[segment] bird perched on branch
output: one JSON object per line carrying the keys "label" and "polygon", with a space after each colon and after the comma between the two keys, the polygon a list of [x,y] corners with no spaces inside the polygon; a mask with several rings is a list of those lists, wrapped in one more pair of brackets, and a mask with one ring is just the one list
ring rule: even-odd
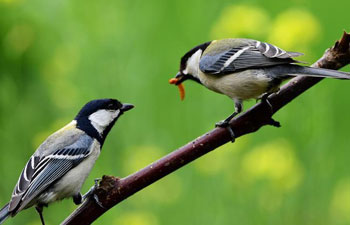
{"label": "bird perched on branch", "polygon": [[10,216],[14,216],[19,212],[30,207],[34,206],[39,213],[42,224],[45,225],[42,213],[43,207],[51,203],[71,196],[76,204],[80,204],[84,198],[80,195],[80,190],[100,153],[101,149],[106,137],[118,118],[125,112],[133,108],[132,104],[123,104],[114,99],[99,99],[88,102],[80,111],[73,121],[47,138],[39,147],[28,161],[21,174],[12,194],[11,201],[0,210],[0,225]]}
{"label": "bird perched on branch", "polygon": [[229,97],[235,102],[235,111],[224,120],[216,124],[216,126],[225,127],[230,131],[233,142],[234,140],[234,134],[229,125],[230,120],[243,110],[243,101],[250,99],[261,99],[271,106],[267,100],[268,95],[278,91],[281,82],[295,76],[326,77],[340,79],[350,79],[350,73],[341,72],[339,71],[295,65],[298,62],[292,58],[302,55],[302,53],[286,51],[278,47],[271,44],[249,39],[223,39],[221,40],[215,40],[198,45],[186,53],[181,59],[179,71],[174,78],[169,81],[172,84],[178,85],[182,99],[184,96],[184,90],[182,84],[185,80],[193,80],[211,90]]}

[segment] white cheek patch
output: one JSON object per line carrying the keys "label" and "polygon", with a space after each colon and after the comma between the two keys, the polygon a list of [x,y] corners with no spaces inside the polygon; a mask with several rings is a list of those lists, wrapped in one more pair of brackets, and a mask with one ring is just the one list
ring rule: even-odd
{"label": "white cheek patch", "polygon": [[186,69],[183,72],[183,74],[189,74],[193,75],[193,76],[198,78],[199,62],[200,58],[202,54],[202,50],[200,49],[196,51],[192,56],[188,58],[187,63]]}
{"label": "white cheek patch", "polygon": [[101,134],[102,134],[106,127],[112,123],[116,117],[120,114],[120,110],[109,110],[101,109],[103,110],[98,110],[98,111],[90,115],[88,119],[92,122],[91,123],[97,131]]}

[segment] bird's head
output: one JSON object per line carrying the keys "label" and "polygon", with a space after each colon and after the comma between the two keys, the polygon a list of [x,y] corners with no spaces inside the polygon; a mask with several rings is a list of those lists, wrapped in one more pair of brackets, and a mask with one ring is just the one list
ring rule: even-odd
{"label": "bird's head", "polygon": [[84,105],[78,114],[75,118],[77,122],[77,127],[85,132],[91,136],[99,140],[102,144],[105,138],[111,129],[118,118],[125,112],[133,108],[134,106],[130,104],[123,104],[115,99],[96,99],[98,100],[93,100]]}
{"label": "bird's head", "polygon": [[202,55],[205,50],[209,45],[212,42],[207,42],[202,44],[195,47],[186,53],[181,59],[179,72],[175,75],[176,83],[174,84],[178,85],[185,81],[186,80],[192,80],[197,82],[201,84],[201,82],[199,78],[199,62]]}

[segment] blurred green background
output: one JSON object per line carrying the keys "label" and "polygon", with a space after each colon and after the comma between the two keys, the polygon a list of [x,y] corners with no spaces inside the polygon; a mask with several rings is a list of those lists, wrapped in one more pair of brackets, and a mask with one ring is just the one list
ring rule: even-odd
{"label": "blurred green background", "polygon": [[[82,0],[0,0],[0,179],[0,208],[8,201],[22,168],[36,148],[48,135],[72,120],[83,104],[92,99],[110,97],[135,104],[136,108],[121,118],[108,137],[101,155],[83,188],[84,193],[93,183],[93,179],[104,174],[126,176],[213,128],[214,124],[232,112],[233,105],[230,99],[209,91],[193,82],[186,82],[186,100],[181,102],[176,88],[167,83],[177,72],[180,58],[186,51],[198,44],[213,39],[229,37],[245,37],[268,41],[288,50],[307,53],[299,60],[313,62],[340,37],[344,29],[350,31],[349,0],[320,1],[309,0],[276,1],[180,0],[175,1],[143,0],[86,1]],[[350,224],[350,161],[349,140],[350,82],[338,80],[324,80],[277,113],[275,119],[282,123],[282,128],[265,127],[255,133],[239,139],[235,144],[228,144],[174,173],[128,199],[101,217],[95,224],[131,225],[226,224],[318,224]],[[58,224],[76,208],[71,200],[64,200],[43,210],[47,224]],[[34,209],[29,208],[4,224],[40,225],[39,218]],[[246,110],[256,102],[245,104]]]}

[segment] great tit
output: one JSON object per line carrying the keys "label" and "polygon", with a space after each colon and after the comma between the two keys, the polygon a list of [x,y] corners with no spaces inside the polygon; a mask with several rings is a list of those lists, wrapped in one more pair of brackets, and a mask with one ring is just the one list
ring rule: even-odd
{"label": "great tit", "polygon": [[72,197],[76,204],[81,204],[82,198],[80,191],[82,186],[99,156],[101,149],[106,137],[118,118],[125,112],[133,108],[132,104],[123,104],[114,99],[99,99],[88,102],[80,111],[73,121],[51,135],[41,144],[26,164],[13,191],[11,199],[0,211],[0,225],[10,216],[14,216],[19,212],[30,207],[34,206],[39,213],[42,224],[45,224],[42,214],[43,207],[55,201],[61,200],[65,198]]}
{"label": "great tit", "polygon": [[302,53],[286,51],[276,46],[271,44],[249,39],[224,39],[220,40],[215,40],[198,45],[189,51],[181,58],[179,71],[174,78],[169,82],[178,85],[187,80],[192,80],[202,85],[215,92],[226,95],[235,102],[235,110],[230,116],[215,125],[228,128],[234,140],[234,135],[229,126],[229,121],[243,110],[243,101],[250,99],[261,99],[266,101],[268,95],[278,91],[281,82],[295,76],[327,77],[341,79],[350,79],[350,73],[343,72],[332,70],[295,65],[298,62],[292,58],[301,56]]}

